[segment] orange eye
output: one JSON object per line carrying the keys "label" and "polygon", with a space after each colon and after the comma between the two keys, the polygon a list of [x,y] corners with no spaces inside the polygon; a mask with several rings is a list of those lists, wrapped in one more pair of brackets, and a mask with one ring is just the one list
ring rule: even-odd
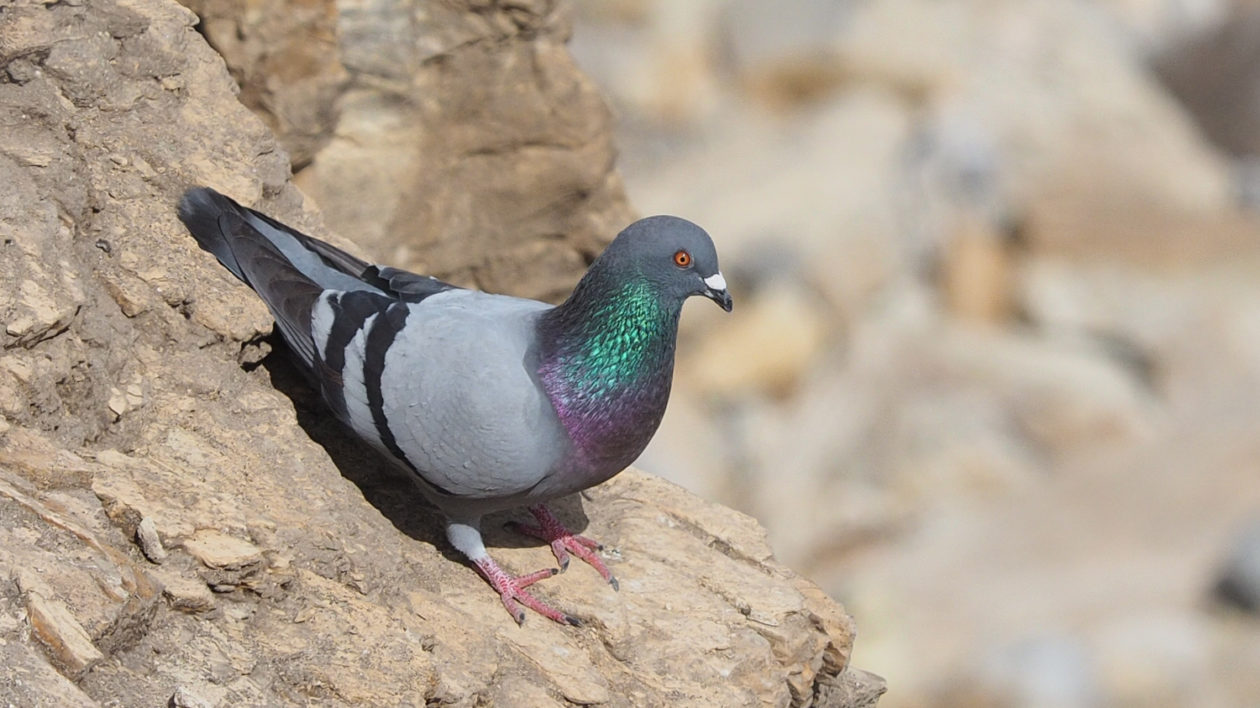
{"label": "orange eye", "polygon": [[673,257],[674,263],[678,266],[684,268],[690,266],[692,262],[692,258],[689,252],[685,250],[678,250]]}

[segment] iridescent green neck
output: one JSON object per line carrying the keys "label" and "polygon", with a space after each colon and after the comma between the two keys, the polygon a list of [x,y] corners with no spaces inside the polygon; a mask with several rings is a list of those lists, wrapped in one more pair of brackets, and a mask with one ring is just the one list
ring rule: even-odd
{"label": "iridescent green neck", "polygon": [[540,351],[540,376],[560,419],[577,446],[603,466],[627,465],[640,453],[656,429],[668,398],[672,376],[676,334],[681,304],[662,297],[651,281],[636,277],[615,284],[597,274],[588,274],[568,302],[547,313],[539,323]]}
{"label": "iridescent green neck", "polygon": [[565,347],[566,366],[571,367],[574,383],[581,387],[590,389],[596,398],[638,381],[646,370],[659,365],[661,356],[672,353],[673,332],[677,323],[677,313],[672,316],[661,305],[657,296],[645,282],[628,283],[590,311]]}

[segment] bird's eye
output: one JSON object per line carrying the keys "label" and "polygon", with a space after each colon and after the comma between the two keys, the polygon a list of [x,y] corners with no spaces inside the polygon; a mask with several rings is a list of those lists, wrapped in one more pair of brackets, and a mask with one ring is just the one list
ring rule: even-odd
{"label": "bird's eye", "polygon": [[690,253],[685,250],[679,250],[674,254],[673,259],[674,263],[679,267],[684,268],[689,267],[692,263],[692,258]]}

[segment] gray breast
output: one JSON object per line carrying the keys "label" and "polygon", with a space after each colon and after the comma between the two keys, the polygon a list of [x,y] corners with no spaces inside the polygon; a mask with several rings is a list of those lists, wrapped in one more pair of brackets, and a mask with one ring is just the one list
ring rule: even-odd
{"label": "gray breast", "polygon": [[550,306],[537,302],[464,290],[441,293],[410,307],[405,324],[386,353],[382,378],[383,409],[397,446],[425,481],[451,495],[483,499],[522,496],[558,469],[569,450],[569,440],[538,380],[534,320]]}

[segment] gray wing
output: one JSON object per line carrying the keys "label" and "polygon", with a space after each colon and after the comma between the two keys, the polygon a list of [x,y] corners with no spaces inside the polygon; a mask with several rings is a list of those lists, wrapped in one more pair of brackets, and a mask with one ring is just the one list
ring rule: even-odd
{"label": "gray wing", "polygon": [[179,216],[202,247],[215,255],[226,268],[257,291],[273,312],[282,332],[335,414],[361,437],[415,472],[433,493],[472,500],[509,497],[526,493],[552,473],[567,454],[571,444],[536,378],[535,319],[550,306],[538,302],[459,289],[441,281],[394,268],[370,264],[204,187],[187,191],[179,206]]}
{"label": "gray wing", "polygon": [[311,323],[316,303],[332,291],[342,291],[334,307],[345,311],[340,332],[344,333],[346,321],[361,323],[369,314],[383,311],[396,301],[419,302],[429,296],[456,287],[434,278],[371,264],[238,203],[210,188],[196,188],[187,191],[178,206],[178,215],[201,247],[214,254],[229,271],[256,291],[272,312],[285,338],[314,380],[340,375],[339,369],[325,370],[316,351],[316,340],[322,333],[312,331]]}
{"label": "gray wing", "polygon": [[[538,302],[465,290],[450,290],[417,303],[398,303],[369,316],[344,352],[343,380],[346,420],[358,433],[410,467],[434,492],[451,497],[490,499],[523,495],[557,469],[571,445],[538,379],[534,327],[537,316],[550,307]],[[322,310],[317,306],[315,315],[317,323]]]}

